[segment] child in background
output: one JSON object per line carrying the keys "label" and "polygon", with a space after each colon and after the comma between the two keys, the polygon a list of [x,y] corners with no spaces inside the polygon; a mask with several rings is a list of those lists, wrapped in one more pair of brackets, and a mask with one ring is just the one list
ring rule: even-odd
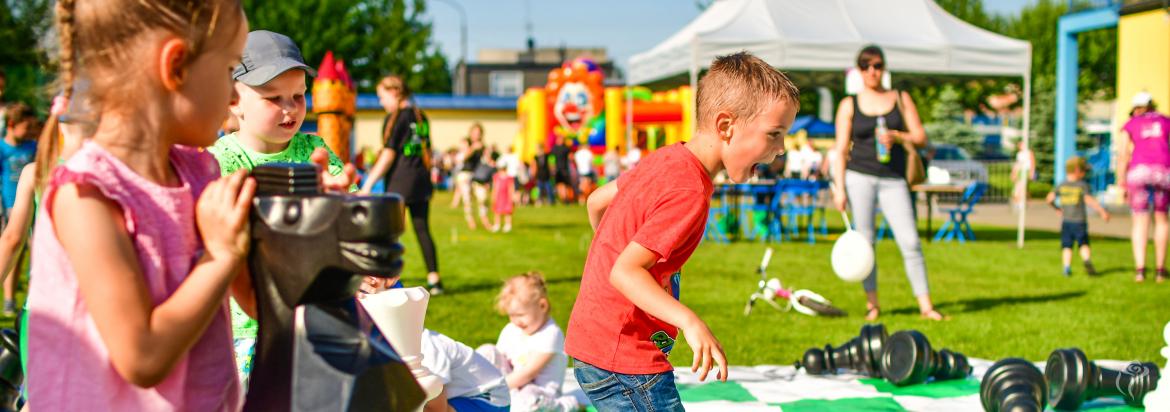
{"label": "child in background", "polygon": [[589,148],[587,144],[580,144],[577,149],[573,154],[573,160],[576,166],[578,177],[578,182],[577,186],[580,194],[578,201],[580,204],[584,204],[587,198],[596,188],[596,175],[593,165],[595,156]]}
{"label": "child in background", "polygon": [[[1058,215],[1062,217],[1061,238],[1063,273],[1065,277],[1071,276],[1071,268],[1072,250],[1074,243],[1079,245],[1079,253],[1083,261],[1085,270],[1088,275],[1093,276],[1098,274],[1091,262],[1091,253],[1088,234],[1086,204],[1094,208],[1106,222],[1110,218],[1109,214],[1090,193],[1090,187],[1083,180],[1089,167],[1083,158],[1074,156],[1066,161],[1066,181],[1058,185],[1048,195],[1046,200],[1056,211]],[[1059,198],[1059,206],[1055,201]]]}
{"label": "child in background", "polygon": [[616,149],[617,148],[609,147],[606,152],[603,159],[605,183],[611,182],[617,179],[621,172],[621,159]]}
{"label": "child in background", "polygon": [[[38,166],[41,161],[34,161],[23,168],[20,175],[15,198],[15,202],[9,213],[10,217],[0,236],[0,276],[14,276],[23,265],[19,264],[21,255],[31,235],[36,212],[48,173],[52,166],[43,168]],[[57,96],[50,112],[50,118],[41,135],[40,140],[61,139],[61,147],[42,145],[36,154],[37,158],[54,159],[43,161],[55,165],[59,161],[68,157],[79,148],[86,133],[83,126],[71,119],[67,125],[63,119],[74,116],[83,111],[74,107],[62,96]],[[28,312],[29,303],[27,298],[18,320],[19,342],[22,372],[26,377],[28,373]],[[66,107],[71,114],[66,116]]]}
{"label": "child in background", "polygon": [[556,205],[556,197],[552,179],[552,173],[551,156],[547,154],[543,143],[537,143],[536,151],[533,159],[531,175],[535,177],[536,187],[539,192],[539,195],[535,202],[538,207],[543,204]]}
{"label": "child in background", "polygon": [[[30,293],[29,344],[28,407],[33,410],[239,410],[241,397],[233,365],[226,293],[249,294],[253,292],[235,283],[248,250],[247,219],[255,183],[241,173],[220,180],[213,157],[195,148],[212,144],[230,98],[230,79],[224,71],[239,61],[248,25],[237,1],[62,1],[56,3],[61,54],[61,77],[68,100],[75,76],[90,79],[88,98],[101,111],[94,135],[73,156],[53,171],[46,187],[34,238]],[[42,144],[56,146],[59,141],[50,138]]]}
{"label": "child in background", "polygon": [[567,365],[567,358],[564,352],[564,334],[549,314],[550,307],[545,281],[540,273],[534,271],[512,277],[506,281],[497,301],[497,309],[508,316],[510,321],[501,332],[495,345],[483,345],[477,351],[494,364],[506,377],[507,384],[511,391],[512,411],[571,411],[580,408],[576,398],[561,395],[561,389]]}
{"label": "child in background", "polygon": [[510,399],[509,390],[503,375],[492,363],[466,345],[435,331],[424,329],[422,336],[422,365],[443,381],[443,389],[439,396],[426,403],[424,412],[447,412],[449,408],[459,412],[471,411],[498,412],[505,412],[509,410]]}
{"label": "child in background", "polygon": [[569,323],[566,352],[576,360],[574,370],[579,383],[598,410],[682,410],[669,356],[680,328],[694,353],[692,371],[701,369],[699,380],[704,380],[715,362],[719,368],[718,378],[727,380],[727,363],[723,350],[706,323],[679,301],[681,269],[702,239],[713,188],[712,177],[725,170],[734,183],[746,182],[757,164],[770,164],[784,149],[785,136],[799,108],[799,92],[788,78],[760,59],[743,52],[717,58],[698,86],[695,136],[688,142],[658,149],[621,177],[599,189],[588,199],[589,220],[596,233],[587,258],[579,292]]}
{"label": "child in background", "polygon": [[[7,106],[5,120],[6,133],[0,142],[0,195],[3,201],[3,222],[7,227],[17,196],[17,187],[24,167],[33,161],[36,151],[36,137],[32,132],[38,121],[32,108],[22,103],[14,103]],[[9,272],[3,272],[7,277],[4,282],[4,297],[5,301],[3,311],[4,315],[11,315],[15,313],[15,302],[14,298],[17,276],[7,276]]]}
{"label": "child in background", "polygon": [[342,162],[327,146],[321,137],[299,132],[306,114],[306,75],[315,76],[316,72],[304,62],[299,49],[288,36],[259,29],[248,34],[243,61],[232,73],[237,98],[230,103],[230,111],[238,126],[238,131],[223,136],[208,150],[214,154],[224,175],[228,175],[240,169],[251,169],[258,165],[274,162],[306,163],[319,147],[327,153],[329,175],[357,173],[346,169]]}
{"label": "child in background", "polygon": [[508,234],[512,229],[512,216],[514,208],[515,185],[513,177],[508,174],[508,163],[500,161],[497,165],[497,170],[493,177],[492,190],[492,207],[494,214],[494,222],[491,228],[491,232],[497,232],[501,230],[501,215],[504,221],[502,231]]}
{"label": "child in background", "polygon": [[[221,137],[209,150],[218,161],[222,174],[227,177],[238,170],[250,170],[259,165],[274,162],[310,163],[313,156],[328,156],[327,172],[331,175],[347,175],[351,181],[355,170],[352,165],[343,166],[341,161],[326,145],[321,137],[298,132],[306,114],[306,75],[315,75],[315,71],[305,64],[298,47],[289,37],[269,31],[259,30],[248,34],[241,64],[234,69],[232,76],[237,97],[230,105],[231,118],[236,120],[238,130]],[[252,364],[259,324],[243,310],[238,302],[233,299],[231,306],[234,345],[241,384],[246,388]]]}
{"label": "child in background", "polygon": [[[4,94],[7,84],[7,73],[0,67],[0,126],[7,124],[5,117],[6,117],[6,108],[8,103],[4,99]],[[0,138],[3,138],[6,133],[6,128],[0,127]]]}

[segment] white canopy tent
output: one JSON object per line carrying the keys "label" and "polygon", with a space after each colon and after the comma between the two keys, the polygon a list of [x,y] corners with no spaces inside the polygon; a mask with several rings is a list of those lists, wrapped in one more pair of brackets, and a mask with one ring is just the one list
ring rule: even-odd
{"label": "white canopy tent", "polygon": [[[698,75],[715,57],[746,50],[785,71],[845,71],[854,66],[856,53],[866,45],[877,44],[884,50],[889,71],[957,75],[1022,76],[1024,84],[1024,138],[1027,143],[1030,133],[1031,43],[1010,38],[975,27],[951,15],[929,0],[718,0],[681,30],[648,51],[632,56],[629,63],[627,75],[631,84],[641,84],[689,73],[692,88],[697,85]],[[1018,242],[1022,248],[1024,215],[1020,213]]]}

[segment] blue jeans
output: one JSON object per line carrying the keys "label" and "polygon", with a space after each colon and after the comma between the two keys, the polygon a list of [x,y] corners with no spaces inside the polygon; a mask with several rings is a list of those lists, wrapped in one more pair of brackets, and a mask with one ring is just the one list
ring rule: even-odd
{"label": "blue jeans", "polygon": [[448,399],[448,405],[457,412],[509,412],[509,406],[496,406],[490,403],[486,396],[480,395],[473,397],[460,397]]}
{"label": "blue jeans", "polygon": [[574,373],[581,387],[595,408],[600,412],[621,411],[653,412],[658,411],[684,411],[681,399],[676,387],[673,372],[666,372],[657,374],[629,375],[610,372],[588,364],[579,360],[575,360]]}
{"label": "blue jeans", "polygon": [[540,192],[540,196],[545,197],[550,205],[555,205],[557,202],[557,197],[555,191],[555,187],[552,181],[548,180],[543,181],[538,181],[537,187]]}

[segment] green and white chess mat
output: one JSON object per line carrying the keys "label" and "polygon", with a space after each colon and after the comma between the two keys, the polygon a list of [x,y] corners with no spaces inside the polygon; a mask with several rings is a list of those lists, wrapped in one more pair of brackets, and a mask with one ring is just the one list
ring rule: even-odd
{"label": "green and white chess mat", "polygon": [[[696,412],[782,411],[786,412],[861,411],[913,411],[982,412],[978,389],[983,374],[994,362],[986,360],[970,359],[975,372],[967,379],[897,387],[882,380],[855,375],[811,376],[790,366],[735,366],[730,368],[728,382],[712,381],[713,374],[709,374],[707,382],[699,382],[697,375],[687,370],[676,370],[676,382],[686,410]],[[1099,412],[1141,411],[1128,406],[1119,398],[1102,398],[1085,404],[1081,410]],[[584,398],[570,368],[563,391]],[[1104,367],[1124,366],[1124,362],[1097,362]],[[1036,366],[1043,370],[1043,363]]]}

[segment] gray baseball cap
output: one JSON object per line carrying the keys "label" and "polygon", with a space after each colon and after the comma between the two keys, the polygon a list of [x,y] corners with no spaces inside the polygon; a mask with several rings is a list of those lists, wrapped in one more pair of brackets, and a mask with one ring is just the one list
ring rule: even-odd
{"label": "gray baseball cap", "polygon": [[249,33],[241,60],[241,64],[233,70],[232,78],[249,86],[260,86],[265,84],[286,71],[294,69],[304,70],[309,76],[316,76],[316,71],[306,64],[297,45],[288,36],[264,30],[258,30]]}

